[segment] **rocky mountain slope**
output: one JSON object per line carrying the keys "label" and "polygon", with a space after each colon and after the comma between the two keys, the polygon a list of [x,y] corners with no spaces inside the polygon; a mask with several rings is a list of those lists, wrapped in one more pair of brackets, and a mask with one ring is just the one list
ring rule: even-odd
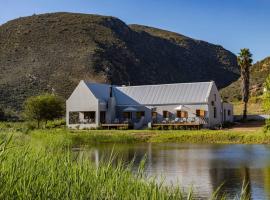
{"label": "rocky mountain slope", "polygon": [[[253,97],[257,97],[263,94],[263,85],[267,76],[270,74],[270,57],[268,57],[264,59],[263,60],[256,63],[251,67],[250,74],[250,96]],[[239,78],[238,80],[234,82],[230,85],[227,87],[222,89],[221,92],[222,96],[226,99],[230,101],[236,101],[241,100],[241,81]]]}
{"label": "rocky mountain slope", "polygon": [[81,79],[98,82],[104,82],[116,84],[149,84],[215,80],[220,88],[228,85],[239,78],[239,73],[235,55],[218,45],[214,45],[203,41],[193,39],[176,33],[149,27],[137,25],[127,25],[117,18],[86,14],[64,13],[52,13],[21,18],[10,21],[0,26],[0,104],[9,107],[19,109],[26,97],[46,92],[55,92],[67,98]]}

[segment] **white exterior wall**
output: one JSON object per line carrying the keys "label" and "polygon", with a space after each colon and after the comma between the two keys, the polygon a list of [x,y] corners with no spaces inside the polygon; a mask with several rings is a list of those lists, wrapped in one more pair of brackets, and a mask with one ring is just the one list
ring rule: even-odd
{"label": "white exterior wall", "polygon": [[[85,81],[81,81],[69,98],[66,102],[66,123],[69,128],[81,128],[79,129],[85,128],[98,127],[99,125],[99,110],[100,112],[99,105],[99,100],[93,95],[84,82]],[[95,111],[96,113],[95,117],[96,119],[96,123],[90,124],[69,124],[69,112],[86,112],[88,111]],[[83,117],[81,113],[80,114],[80,118],[82,118]]]}
{"label": "white exterior wall", "polygon": [[[232,104],[223,102],[223,121],[226,122],[233,122],[234,120],[233,110],[233,106]],[[230,110],[230,115],[228,115],[228,111]]]}
{"label": "white exterior wall", "polygon": [[156,109],[157,114],[158,112],[158,120],[162,120],[163,118],[163,111],[169,111],[171,115],[172,118],[176,118],[176,116],[177,110],[175,108],[181,105],[183,105],[183,111],[187,111],[188,113],[188,117],[196,117],[196,110],[199,109],[207,111],[206,116],[207,118],[208,108],[207,104],[198,104],[194,105],[182,104],[177,104],[175,105],[170,105],[154,106]]}
{"label": "white exterior wall", "polygon": [[[148,124],[147,123],[152,121],[152,108],[155,108],[158,115],[157,121],[162,121],[163,119],[163,111],[167,111],[171,113],[170,118],[174,119],[176,116],[177,111],[175,108],[181,105],[179,104],[175,104],[173,105],[161,105],[141,106],[135,106],[129,105],[137,109],[137,111],[144,111],[145,113],[144,124]],[[204,117],[208,118],[208,106],[205,102],[205,104],[202,103],[202,104],[191,105],[185,104],[183,110],[187,111],[188,113],[188,117],[196,117],[196,110],[198,109],[205,110],[206,112],[206,116]],[[121,119],[123,111],[126,108],[130,106],[117,106],[117,117]],[[133,112],[133,116],[135,116],[137,112]]]}
{"label": "white exterior wall", "polygon": [[[208,127],[212,127],[217,126],[222,124],[222,118],[223,120],[222,113],[222,100],[218,90],[216,86],[213,81],[213,84],[210,91],[209,95],[208,100],[209,119],[209,123]],[[216,107],[216,117],[214,117],[214,107]],[[212,106],[212,101],[215,104],[213,105]],[[216,95],[216,99],[215,97]]]}

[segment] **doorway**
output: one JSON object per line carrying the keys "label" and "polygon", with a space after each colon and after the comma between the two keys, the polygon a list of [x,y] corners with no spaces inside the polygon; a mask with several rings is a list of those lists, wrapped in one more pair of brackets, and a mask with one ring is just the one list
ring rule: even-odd
{"label": "doorway", "polygon": [[104,111],[100,111],[100,123],[104,124],[105,122],[106,124],[106,112]]}

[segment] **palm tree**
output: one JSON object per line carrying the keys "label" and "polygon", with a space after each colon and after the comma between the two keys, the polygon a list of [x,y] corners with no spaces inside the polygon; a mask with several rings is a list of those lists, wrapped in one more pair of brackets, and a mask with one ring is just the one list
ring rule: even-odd
{"label": "palm tree", "polygon": [[253,61],[252,58],[252,54],[251,54],[249,49],[245,48],[243,49],[241,49],[239,54],[237,58],[238,64],[240,68],[242,85],[242,100],[244,104],[243,111],[243,120],[246,120],[247,116],[247,105],[249,98],[249,86],[250,68],[251,66]]}

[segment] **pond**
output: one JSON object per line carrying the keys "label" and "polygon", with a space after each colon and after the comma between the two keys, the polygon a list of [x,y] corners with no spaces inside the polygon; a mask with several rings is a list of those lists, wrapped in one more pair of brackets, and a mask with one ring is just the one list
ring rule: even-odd
{"label": "pond", "polygon": [[112,150],[114,155],[119,158],[128,163],[134,159],[134,163],[133,170],[136,171],[142,159],[146,158],[145,173],[149,176],[157,176],[157,181],[162,181],[166,184],[180,185],[186,192],[192,186],[197,197],[201,199],[206,199],[223,183],[221,192],[225,192],[232,197],[240,193],[244,178],[250,183],[248,189],[251,195],[252,199],[270,199],[270,145],[218,145],[162,143],[140,143],[138,144],[102,144],[84,148],[79,148],[79,152],[86,155],[98,165],[101,159],[105,160],[110,157]]}

